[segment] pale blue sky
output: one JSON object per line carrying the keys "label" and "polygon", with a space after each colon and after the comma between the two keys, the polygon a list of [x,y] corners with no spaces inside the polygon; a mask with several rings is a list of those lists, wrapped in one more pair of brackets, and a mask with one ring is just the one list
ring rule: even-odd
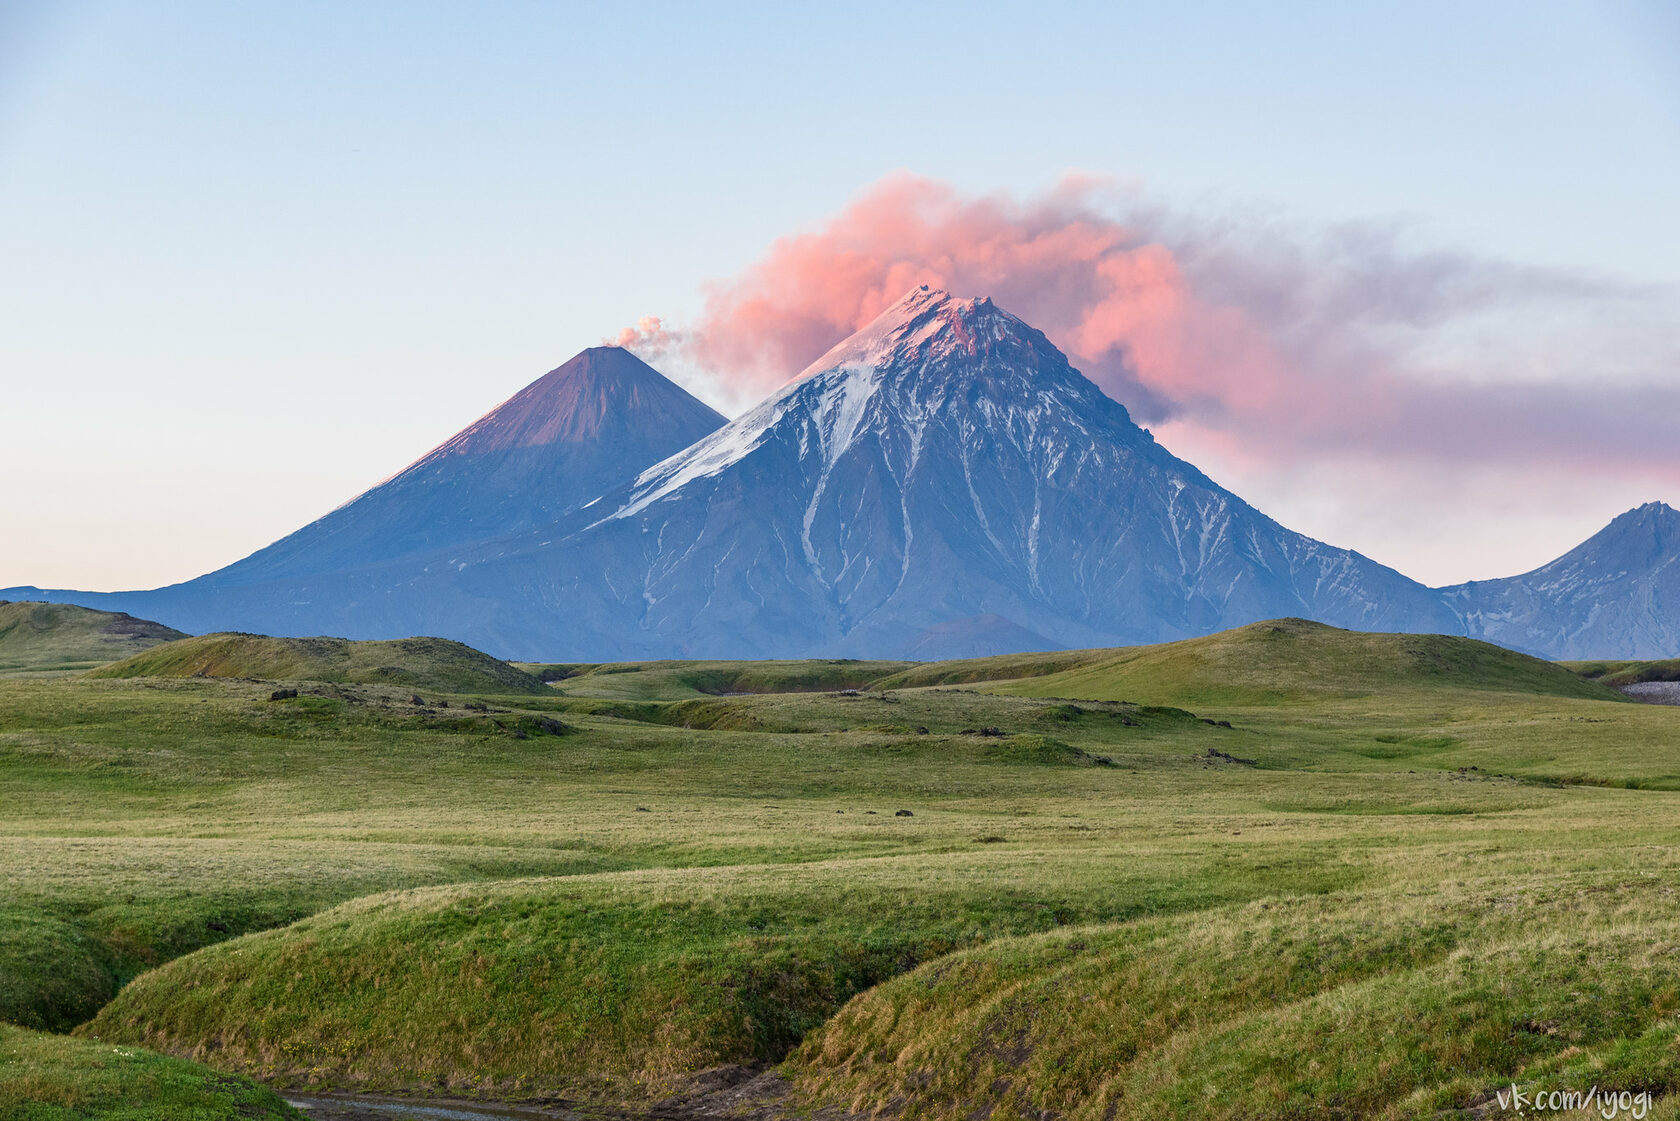
{"label": "pale blue sky", "polygon": [[[1040,190],[1071,169],[1118,177],[1187,212],[1274,212],[1302,224],[1397,218],[1421,244],[1636,284],[1680,285],[1680,25],[1672,4],[853,4],[791,11],[779,4],[605,6],[521,3],[0,3],[0,388],[7,418],[0,470],[0,584],[136,588],[195,576],[261,546],[396,470],[545,370],[646,313],[680,321],[698,311],[706,281],[735,274],[778,236],[818,225],[881,175],[902,168],[975,192]],[[1649,478],[1487,521],[1473,492],[1440,516],[1465,532],[1419,539],[1418,516],[1255,473],[1233,457],[1204,467],[1289,525],[1368,553],[1431,583],[1501,574],[1545,561],[1631,501],[1666,497]]]}

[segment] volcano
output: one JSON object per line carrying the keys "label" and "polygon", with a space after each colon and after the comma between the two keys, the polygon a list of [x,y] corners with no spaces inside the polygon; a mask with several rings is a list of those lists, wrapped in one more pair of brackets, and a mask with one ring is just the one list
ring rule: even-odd
{"label": "volcano", "polygon": [[549,523],[726,423],[724,418],[623,348],[602,346],[585,350],[535,381],[399,473],[310,524],[250,556],[201,579],[205,587],[225,587],[300,578],[382,564],[400,558],[481,541]]}
{"label": "volcano", "polygon": [[1428,589],[1371,560],[1288,531],[1165,450],[1036,330],[992,303],[920,287],[754,409],[541,533],[504,539],[410,585],[417,598],[494,598],[495,589],[517,590],[513,611],[483,622],[507,648],[545,658],[651,657],[916,656],[1154,642],[1290,614],[1366,630],[1451,630],[1457,620]]}
{"label": "volcano", "polygon": [[382,485],[251,557],[197,580],[149,592],[101,594],[14,589],[1,594],[127,611],[181,628],[374,638],[434,633],[505,656],[543,662],[658,658],[897,657],[923,659],[1168,641],[1290,615],[1357,630],[1470,634],[1548,657],[1673,657],[1680,641],[1680,514],[1657,502],[1629,513],[1559,561],[1513,579],[1432,590],[1371,559],[1288,530],[1162,447],[1035,329],[994,304],[923,287],[912,291],[756,407],[729,423],[622,349],[587,350]]}

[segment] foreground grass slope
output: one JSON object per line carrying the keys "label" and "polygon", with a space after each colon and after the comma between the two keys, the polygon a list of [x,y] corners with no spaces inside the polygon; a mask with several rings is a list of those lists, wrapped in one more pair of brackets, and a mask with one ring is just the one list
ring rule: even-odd
{"label": "foreground grass slope", "polygon": [[[573,674],[543,694],[428,697],[390,686],[315,684],[274,702],[270,684],[196,678],[87,679],[0,684],[0,863],[9,873],[13,955],[39,983],[77,975],[76,956],[145,948],[147,968],[78,1031],[112,1045],[150,1047],[287,1084],[503,1094],[544,1092],[641,1107],[717,1063],[785,1061],[799,1110],[826,1103],[921,1117],[1018,1116],[1097,1099],[1123,1117],[1422,1115],[1470,1104],[1502,1079],[1531,1085],[1592,1070],[1665,1093],[1674,1083],[1661,1040],[1674,828],[1680,824],[1675,710],[1638,705],[1540,662],[1406,636],[1347,637],[1285,622],[1207,645],[1101,652],[1108,668],[1081,684],[1028,676],[883,688],[905,669],[829,692],[758,692],[742,681],[799,688],[858,663],[659,665]],[[70,1008],[64,994],[39,987],[32,1008]],[[1352,1042],[1293,1046],[1332,1025]],[[1238,679],[1268,664],[1276,689]]]}
{"label": "foreground grass slope", "polygon": [[545,689],[537,678],[463,644],[433,637],[378,641],[356,641],[334,638],[281,638],[251,634],[217,633],[170,642],[93,672],[92,676],[105,678],[202,677],[390,685],[452,693],[539,693]]}
{"label": "foreground grass slope", "polygon": [[[300,833],[300,822],[316,815],[375,821],[381,808],[408,821],[408,789],[481,815],[504,782],[528,781],[547,766],[545,716],[519,713],[494,698],[484,711],[412,705],[408,691],[368,688],[270,701],[271,686],[209,681],[80,681],[13,681],[0,688],[0,985],[0,1021],[63,1031],[88,1018],[129,979],[147,968],[216,941],[293,921],[354,896],[420,884],[620,867],[624,860],[556,845],[553,836],[465,837],[452,826],[409,836],[364,838],[359,828]],[[462,800],[455,789],[477,781],[485,800]]]}
{"label": "foreground grass slope", "polygon": [[[62,1031],[86,1019],[136,973],[203,946],[292,921],[355,896],[407,886],[648,866],[808,860],[963,846],[1014,815],[990,807],[1017,796],[1041,804],[1115,787],[1127,758],[1145,764],[1216,734],[1186,713],[1147,714],[1114,705],[1071,717],[1066,706],[953,692],[897,702],[875,697],[758,698],[628,705],[544,698],[463,696],[416,706],[405,689],[304,685],[301,696],[271,701],[272,685],[184,678],[14,682],[0,692],[0,857],[8,891],[0,906],[0,1020]],[[1084,727],[1080,740],[1114,755],[1109,766],[1057,736]],[[956,801],[964,810],[934,822],[924,815],[931,803]],[[808,731],[764,733],[729,728],[786,728],[796,721]],[[904,807],[923,813],[912,823],[892,816]],[[1010,734],[978,734],[1001,722]]]}
{"label": "foreground grass slope", "polygon": [[246,1079],[217,1072],[194,1063],[133,1048],[109,1046],[32,1032],[0,1024],[0,1117],[8,1121],[302,1121],[303,1116],[272,1092]]}
{"label": "foreground grass slope", "polygon": [[1680,1088],[1680,1050],[1674,1033],[1680,1004],[1680,963],[1671,952],[1680,929],[1670,889],[1652,881],[1599,874],[1513,874],[1422,890],[1416,881],[1321,899],[1286,899],[1134,924],[1087,927],[965,950],[859,996],[804,1044],[788,1067],[808,1094],[867,1114],[912,1099],[916,1116],[1042,1116],[1045,1109],[1069,1118],[1433,1117],[1490,1104],[1493,1089],[1585,1089],[1595,1084],[1669,1094]]}
{"label": "foreground grass slope", "polygon": [[143,1042],[289,1084],[327,1078],[378,1089],[438,1084],[454,1090],[511,1093],[545,1089],[629,1101],[677,1088],[683,1075],[722,1063],[776,1060],[856,993],[925,961],[995,937],[1083,922],[1203,908],[1221,901],[1337,887],[1359,876],[1326,856],[1140,852],[1123,873],[1099,852],[996,851],[973,844],[960,853],[782,865],[669,870],[414,891],[354,901],[279,931],[248,937],[176,961],[130,984],[83,1032],[101,1039]]}
{"label": "foreground grass slope", "polygon": [[125,658],[159,644],[187,637],[177,630],[124,614],[98,611],[72,605],[0,601],[0,675],[87,669]]}

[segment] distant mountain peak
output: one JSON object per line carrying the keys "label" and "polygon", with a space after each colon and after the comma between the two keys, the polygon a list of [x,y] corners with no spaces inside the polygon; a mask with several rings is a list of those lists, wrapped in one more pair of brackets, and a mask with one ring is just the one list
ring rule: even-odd
{"label": "distant mountain peak", "polygon": [[1469,583],[1442,590],[1464,619],[1466,633],[1557,659],[1673,657],[1680,645],[1680,510],[1655,500],[1621,513],[1588,539],[1551,562],[1515,577]]}
{"label": "distant mountain peak", "polygon": [[631,352],[618,346],[599,346],[586,349],[527,386],[429,453],[420,463],[447,456],[481,454],[567,443],[588,443],[675,412],[687,421],[722,425],[724,418],[658,373]]}
{"label": "distant mountain peak", "polygon": [[201,579],[211,584],[255,583],[359,569],[430,550],[461,547],[548,524],[632,478],[636,473],[722,426],[726,419],[622,347],[602,346],[586,349],[533,382],[409,466],[307,526],[243,560]]}
{"label": "distant mountain peak", "polygon": [[1647,520],[1660,524],[1680,523],[1680,512],[1663,501],[1658,500],[1645,503],[1620,515],[1614,520],[1631,519]]}
{"label": "distant mountain peak", "polygon": [[1680,551],[1680,512],[1661,501],[1653,501],[1628,510],[1612,519],[1610,523],[1576,549],[1551,564],[1556,565],[1583,551],[1590,551],[1597,547],[1625,547],[1628,542],[1637,540],[1658,549],[1673,552]]}
{"label": "distant mountain peak", "polygon": [[829,351],[759,405],[678,454],[645,470],[617,506],[603,510],[602,522],[627,518],[671,497],[696,480],[715,476],[745,459],[768,442],[793,441],[806,463],[821,462],[825,474],[861,439],[905,460],[907,470],[919,459],[930,426],[971,433],[991,432],[1048,470],[1045,442],[1085,439],[1099,414],[1108,422],[1111,435],[1122,444],[1150,443],[1151,438],[1133,424],[1127,411],[1069,365],[1064,355],[1039,331],[995,305],[989,297],[960,299],[922,284]]}

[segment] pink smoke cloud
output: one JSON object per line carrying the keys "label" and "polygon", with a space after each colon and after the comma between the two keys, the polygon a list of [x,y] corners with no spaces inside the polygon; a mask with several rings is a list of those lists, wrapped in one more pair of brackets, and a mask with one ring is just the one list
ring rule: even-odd
{"label": "pink smoke cloud", "polygon": [[821,230],[782,239],[738,278],[713,285],[688,347],[690,357],[737,388],[767,393],[918,284],[927,283],[965,295],[986,294],[1052,336],[1111,388],[1137,395],[1142,389],[1116,351],[1140,346],[1163,361],[1181,344],[1169,326],[1183,321],[1188,292],[1168,249],[1150,242],[1090,206],[1088,184],[1071,180],[1043,198],[1020,204],[1007,198],[963,198],[948,185],[900,174],[872,187]]}
{"label": "pink smoke cloud", "polygon": [[[736,398],[770,392],[918,283],[986,296],[1045,332],[1080,369],[1147,423],[1168,422],[1212,442],[1242,444],[1250,457],[1274,461],[1343,455],[1471,461],[1573,458],[1586,465],[1665,470],[1680,482],[1679,343],[1663,314],[1616,338],[1602,324],[1631,325],[1621,312],[1654,296],[1624,286],[1447,253],[1405,253],[1398,230],[1354,224],[1308,236],[1252,216],[1199,219],[1141,206],[1098,178],[1069,178],[1039,197],[968,196],[934,180],[899,173],[873,185],[819,229],[782,238],[739,276],[710,285],[700,319],[679,331],[649,316],[619,335],[621,343],[651,358],[674,356],[705,369]],[[1561,307],[1590,326],[1557,346],[1515,345],[1558,317]]]}
{"label": "pink smoke cloud", "polygon": [[603,339],[604,344],[629,349],[651,362],[680,349],[687,341],[683,332],[668,327],[659,316],[641,316],[634,325],[621,329],[616,336]]}

